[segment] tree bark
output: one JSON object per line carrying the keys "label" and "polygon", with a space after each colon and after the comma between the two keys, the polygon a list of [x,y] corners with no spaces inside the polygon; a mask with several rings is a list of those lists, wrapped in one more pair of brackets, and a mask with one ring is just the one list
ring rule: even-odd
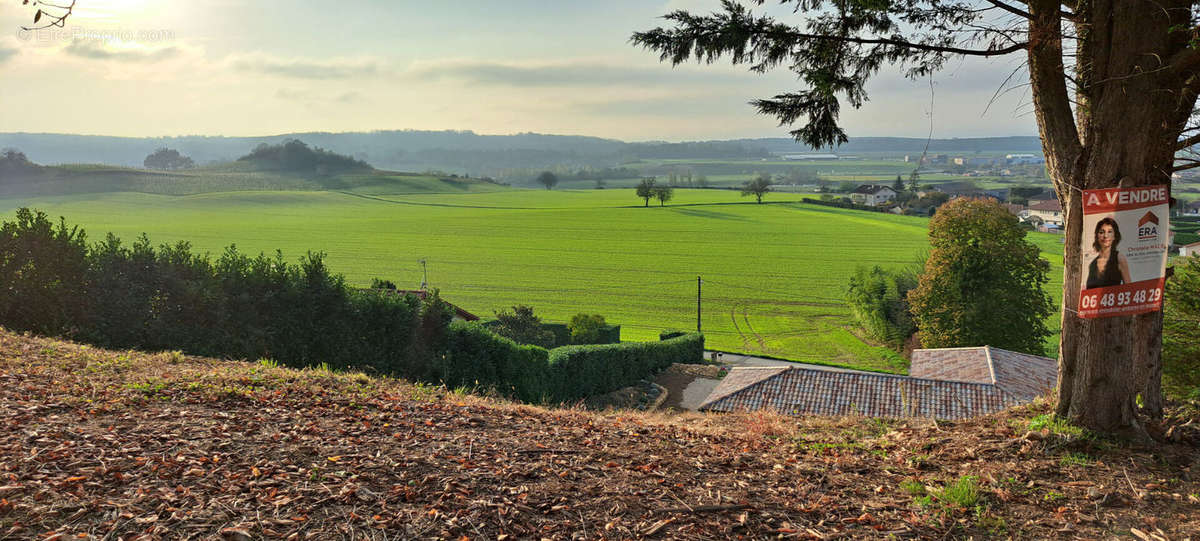
{"label": "tree bark", "polygon": [[1081,282],[1084,238],[1089,233],[1082,230],[1082,190],[1091,189],[1169,184],[1175,143],[1186,119],[1180,108],[1192,109],[1196,94],[1184,91],[1190,75],[1168,73],[1163,64],[1179,48],[1178,33],[1169,28],[1181,22],[1171,9],[1158,9],[1142,2],[1080,1],[1077,6],[1076,94],[1073,113],[1067,95],[1058,2],[1031,1],[1029,61],[1031,85],[1049,173],[1054,182],[1065,212],[1064,280],[1060,368],[1056,413],[1077,424],[1102,432],[1142,432],[1137,419],[1136,396],[1141,392],[1149,413],[1161,412],[1160,382],[1150,381],[1161,376],[1161,313],[1082,320],[1077,314]]}

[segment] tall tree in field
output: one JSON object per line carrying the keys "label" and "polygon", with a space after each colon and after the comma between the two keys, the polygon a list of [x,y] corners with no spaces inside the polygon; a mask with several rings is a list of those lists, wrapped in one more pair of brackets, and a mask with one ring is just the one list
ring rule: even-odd
{"label": "tall tree in field", "polygon": [[643,178],[636,188],[636,193],[638,197],[644,199],[644,206],[648,207],[649,199],[655,196],[656,179],[653,177],[646,177],[648,178]]}
{"label": "tall tree in field", "polygon": [[552,189],[559,181],[558,177],[553,173],[549,171],[541,172],[536,179],[537,182],[545,186],[547,190]]}
{"label": "tall tree in field", "polygon": [[763,173],[758,175],[753,179],[744,183],[741,188],[741,195],[744,196],[752,195],[756,197],[757,203],[761,204],[763,196],[770,191],[770,175]]}
{"label": "tall tree in field", "polygon": [[1044,319],[1053,313],[1053,303],[1041,288],[1048,280],[1049,263],[1040,258],[1040,248],[1026,240],[1017,218],[992,199],[958,198],[942,206],[929,224],[930,251],[916,288],[908,292],[908,303],[924,347],[933,348],[987,345],[1034,354],[1044,354],[1044,339],[1050,334]]}
{"label": "tall tree in field", "polygon": [[1093,430],[1141,433],[1135,401],[1139,392],[1154,393],[1161,376],[1162,313],[1094,319],[1077,318],[1082,250],[1082,189],[1171,184],[1171,173],[1200,165],[1200,160],[1176,160],[1176,152],[1200,142],[1200,126],[1190,125],[1200,88],[1199,3],[1194,0],[1129,1],[1083,0],[1008,0],[879,2],[868,0],[781,0],[795,9],[795,20],[785,21],[752,12],[763,0],[723,0],[721,10],[706,16],[677,11],[665,15],[671,26],[635,33],[631,41],[659,53],[661,60],[677,64],[693,59],[711,63],[723,56],[758,73],[782,66],[796,73],[804,88],[753,102],[760,113],[773,116],[786,125],[801,124],[790,134],[813,147],[828,147],[849,140],[837,120],[843,102],[857,108],[866,101],[865,82],[885,64],[898,65],[912,78],[937,72],[953,58],[1022,55],[1026,61],[1033,106],[1050,175],[1066,215],[1063,311],[1056,413]]}
{"label": "tall tree in field", "polygon": [[673,198],[674,188],[670,186],[660,186],[662,185],[653,187],[653,197],[660,201],[660,206],[665,206],[665,203]]}

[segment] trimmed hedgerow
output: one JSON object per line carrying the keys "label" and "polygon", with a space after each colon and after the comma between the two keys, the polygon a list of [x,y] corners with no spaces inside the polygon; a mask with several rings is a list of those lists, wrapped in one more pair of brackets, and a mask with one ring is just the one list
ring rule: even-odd
{"label": "trimmed hedgerow", "polygon": [[451,323],[452,309],[439,298],[436,290],[422,299],[388,290],[357,290],[346,285],[342,276],[329,272],[321,254],[309,253],[297,263],[286,262],[281,254],[248,256],[231,246],[213,262],[207,255],[193,254],[187,242],[154,247],[144,235],[128,247],[113,235],[89,247],[83,230],[51,222],[44,213],[20,209],[16,221],[0,223],[0,305],[0,324],[12,329],[71,337],[109,348],[182,351],[203,356],[250,359],[269,358],[297,368],[323,363],[333,368],[353,368],[457,387],[488,388],[528,402],[561,402],[609,392],[633,383],[674,362],[701,362],[704,337],[694,333],[658,342],[573,346],[551,350],[515,342],[492,333],[479,324]]}
{"label": "trimmed hedgerow", "polygon": [[524,345],[494,334],[479,324],[456,322],[450,325],[447,342],[449,346],[440,364],[443,380],[448,386],[485,387],[530,402],[565,402],[605,393],[630,385],[673,363],[702,363],[704,338],[701,334],[693,333],[660,342],[637,342],[614,344],[569,346],[548,350],[536,346]]}
{"label": "trimmed hedgerow", "polygon": [[449,387],[477,387],[494,389],[498,392],[529,402],[539,402],[548,397],[549,389],[547,378],[549,351],[539,346],[519,344],[508,338],[495,334],[480,324],[461,322],[452,322],[448,330],[446,351],[437,364],[442,381]]}
{"label": "trimmed hedgerow", "polygon": [[632,342],[616,344],[569,346],[554,349],[550,353],[549,361],[553,391],[552,398],[557,401],[568,401],[608,392],[633,384],[650,374],[676,363],[703,363],[704,340],[702,334],[692,333],[658,342]]}

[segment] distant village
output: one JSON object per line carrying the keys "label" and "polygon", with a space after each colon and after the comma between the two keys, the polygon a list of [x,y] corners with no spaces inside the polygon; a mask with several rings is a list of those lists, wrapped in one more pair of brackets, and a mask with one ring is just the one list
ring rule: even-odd
{"label": "distant village", "polygon": [[[849,203],[889,213],[911,215],[929,215],[947,201],[962,197],[986,197],[996,199],[1031,230],[1047,233],[1061,233],[1064,226],[1064,214],[1055,192],[1048,186],[1022,185],[998,188],[981,188],[970,180],[920,184],[914,190],[912,180],[899,177],[891,184],[862,184],[852,187],[847,182],[835,190],[847,194],[840,198],[827,193],[822,196],[823,201]],[[931,155],[904,155],[904,162],[938,169],[921,171],[925,174],[955,175],[965,177],[1044,177],[1044,157],[1034,154],[1008,154],[1004,156],[968,157],[935,154]],[[1200,219],[1200,200],[1181,203],[1172,210],[1173,215],[1186,219]],[[860,159],[855,156],[828,154],[790,154],[781,157],[790,161]],[[1170,232],[1171,251],[1183,256],[1200,253],[1200,242],[1185,242],[1176,244],[1176,230]],[[814,186],[776,185],[771,188],[778,191],[793,191]],[[818,192],[827,192],[827,184],[815,185]],[[1183,239],[1192,240],[1192,235],[1185,235]]]}

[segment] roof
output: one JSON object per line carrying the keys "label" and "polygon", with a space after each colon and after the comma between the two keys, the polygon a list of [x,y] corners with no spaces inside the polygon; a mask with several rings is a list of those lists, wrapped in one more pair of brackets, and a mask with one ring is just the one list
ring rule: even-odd
{"label": "roof", "polygon": [[[950,420],[963,419],[996,412],[1019,403],[993,385],[963,382],[943,381],[894,375],[781,367],[766,368],[738,367],[730,371],[699,409],[710,411],[748,411],[770,409],[793,415],[806,414],[835,416],[854,415],[891,418],[932,418]],[[746,380],[757,382],[745,385]]]}
{"label": "roof", "polygon": [[1196,201],[1189,202],[1186,206],[1186,208],[1193,209],[1200,209],[1200,200],[1196,200]]}
{"label": "roof", "polygon": [[913,351],[910,372],[910,376],[948,381],[965,381],[991,384],[1023,401],[1029,401],[1048,392],[1056,383],[1057,373],[1057,360],[986,346],[963,348],[919,349]]}
{"label": "roof", "polygon": [[951,194],[971,194],[982,193],[981,189],[971,182],[947,182],[939,184],[933,186],[933,190],[944,193]]}
{"label": "roof", "polygon": [[1009,203],[1001,203],[1002,206],[1006,208],[1009,212],[1015,215],[1019,214],[1021,212],[1026,210],[1025,206],[1017,204]]}
{"label": "roof", "polygon": [[[399,295],[405,295],[410,294],[420,299],[424,300],[428,294],[428,290],[410,290],[388,289],[364,289],[367,291],[374,291],[388,294]],[[451,303],[442,300],[455,311],[456,316],[466,321],[476,321],[481,318]]]}
{"label": "roof", "polygon": [[1053,199],[1049,200],[1030,201],[1029,210],[1044,211],[1061,212],[1062,209],[1061,205],[1057,199]]}
{"label": "roof", "polygon": [[884,190],[894,191],[891,187],[883,185],[878,185],[864,184],[859,186],[851,193],[860,194],[876,194]]}
{"label": "roof", "polygon": [[748,411],[766,408],[794,415],[857,415],[894,418],[916,417],[955,420],[988,414],[1029,401],[1048,392],[1057,381],[1057,362],[1052,359],[985,346],[981,347],[914,350],[910,377],[857,371],[832,371],[793,367],[737,367],[730,371],[699,408],[711,411]]}

